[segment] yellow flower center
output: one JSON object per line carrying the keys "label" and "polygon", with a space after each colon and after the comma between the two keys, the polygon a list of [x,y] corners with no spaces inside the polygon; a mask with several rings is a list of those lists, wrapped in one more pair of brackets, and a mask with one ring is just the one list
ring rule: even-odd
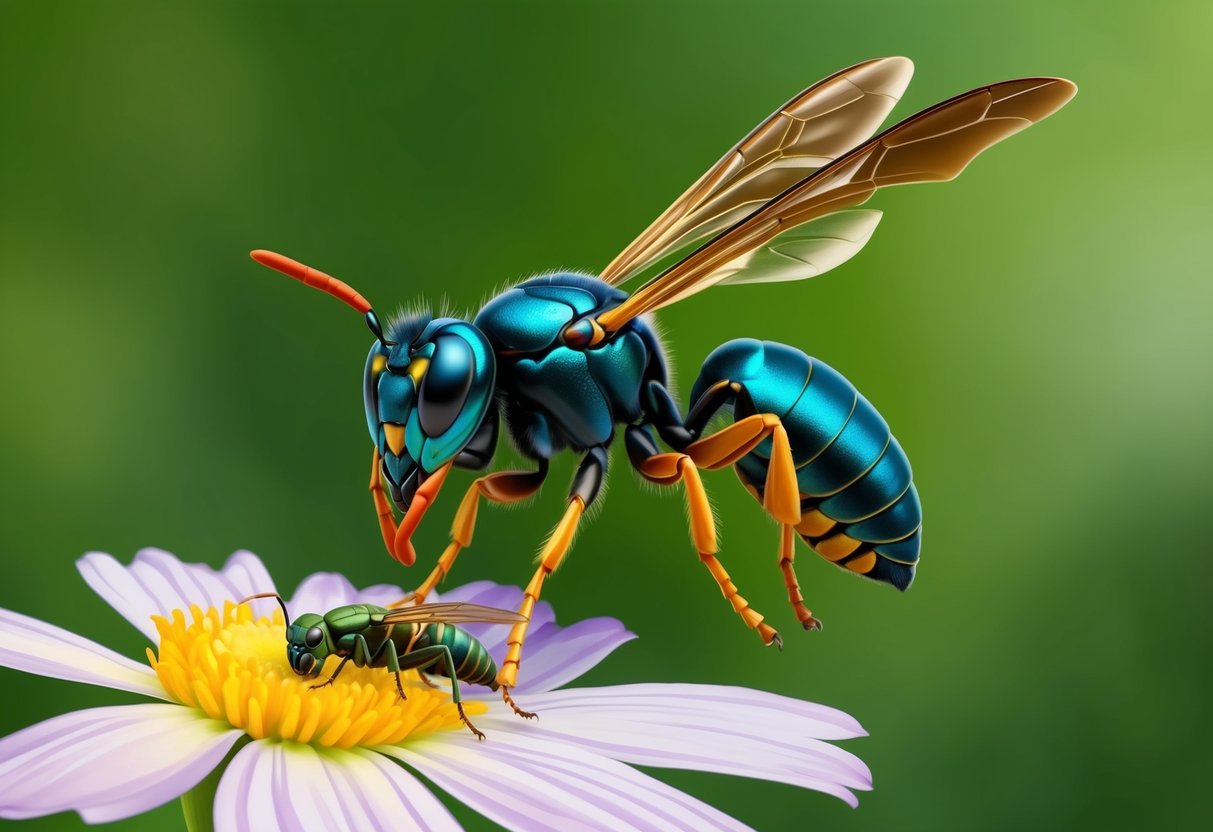
{"label": "yellow flower center", "polygon": [[[167,693],[182,704],[202,710],[208,717],[225,721],[256,739],[271,737],[327,747],[345,748],[399,743],[408,737],[446,729],[464,729],[448,692],[425,684],[414,670],[401,673],[408,700],[400,700],[392,674],[383,668],[360,668],[349,662],[333,685],[312,689],[327,679],[340,659],[332,655],[319,678],[303,678],[294,673],[286,660],[285,623],[280,611],[275,610],[271,618],[255,618],[248,606],[226,602],[223,612],[191,605],[188,618],[182,610],[173,610],[171,618],[153,617],[160,636],[159,655],[147,650],[148,659]],[[464,702],[469,716],[488,710],[482,702]]]}

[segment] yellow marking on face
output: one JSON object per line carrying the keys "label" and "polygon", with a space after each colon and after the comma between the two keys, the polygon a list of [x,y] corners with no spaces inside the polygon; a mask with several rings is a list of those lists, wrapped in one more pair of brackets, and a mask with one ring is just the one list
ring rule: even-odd
{"label": "yellow marking on face", "polygon": [[377,354],[372,361],[372,375],[378,375],[385,369],[387,362],[387,356],[382,354]]}
{"label": "yellow marking on face", "polygon": [[797,531],[809,537],[821,537],[835,525],[835,521],[816,509],[803,513],[801,521],[796,527]]}
{"label": "yellow marking on face", "polygon": [[860,545],[860,541],[843,534],[838,534],[817,543],[814,548],[821,555],[831,561],[838,561],[855,551]]}
{"label": "yellow marking on face", "polygon": [[877,555],[873,550],[845,564],[846,568],[857,573],[864,574],[870,572],[876,563]]}
{"label": "yellow marking on face", "polygon": [[392,423],[384,423],[383,426],[387,443],[389,447],[396,456],[400,456],[405,446],[405,437],[404,426]]}
{"label": "yellow marking on face", "polygon": [[407,368],[407,373],[413,380],[415,386],[419,389],[422,378],[428,368],[429,363],[429,359],[425,358],[416,358],[410,362]]}

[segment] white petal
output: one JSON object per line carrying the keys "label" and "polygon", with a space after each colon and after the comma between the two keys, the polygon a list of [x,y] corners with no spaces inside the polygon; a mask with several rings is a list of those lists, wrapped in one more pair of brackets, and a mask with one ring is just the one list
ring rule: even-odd
{"label": "white petal", "polygon": [[328,832],[332,830],[459,830],[458,824],[434,795],[410,773],[371,751],[327,749],[321,752],[306,744],[257,742],[247,745],[233,758],[221,779],[215,798],[215,829],[219,832]]}
{"label": "white petal", "polygon": [[267,570],[257,555],[245,550],[239,550],[231,555],[221,570],[221,574],[238,593],[237,601],[252,594],[275,591],[274,584]]}
{"label": "white petal", "polygon": [[191,604],[222,609],[224,601],[237,601],[251,593],[243,591],[256,583],[265,585],[255,588],[259,592],[275,591],[263,567],[255,568],[256,556],[246,552],[237,552],[220,573],[205,564],[184,564],[168,553],[157,549],[145,549],[138,552],[130,567],[123,566],[109,554],[89,553],[76,563],[87,584],[154,643],[159,638],[151,619],[152,615],[166,615],[174,609],[187,610]]}
{"label": "white petal", "polygon": [[70,713],[38,724],[0,740],[0,817],[17,819],[75,810],[89,823],[109,822],[145,812],[177,797],[195,786],[220,763],[242,732],[199,716],[196,711],[178,705],[140,704],[86,710]]}
{"label": "white petal", "polygon": [[522,706],[540,713],[539,722],[525,723],[498,712],[477,719],[480,726],[492,739],[503,733],[567,742],[615,759],[638,765],[718,772],[787,783],[832,794],[854,806],[858,802],[851,791],[871,789],[871,772],[857,756],[821,740],[860,736],[864,732],[853,719],[840,711],[761,691],[721,686],[648,684],[558,691],[519,699]]}
{"label": "white petal", "polygon": [[567,832],[571,830],[638,830],[702,832],[709,830],[744,830],[748,827],[708,805],[626,765],[566,743],[496,732],[482,743],[462,731],[397,747],[377,749],[404,761],[460,801],[508,829],[529,832]]}
{"label": "white petal", "polygon": [[169,701],[154,672],[146,665],[135,662],[86,638],[45,622],[0,608],[0,665],[29,673],[123,690]]}

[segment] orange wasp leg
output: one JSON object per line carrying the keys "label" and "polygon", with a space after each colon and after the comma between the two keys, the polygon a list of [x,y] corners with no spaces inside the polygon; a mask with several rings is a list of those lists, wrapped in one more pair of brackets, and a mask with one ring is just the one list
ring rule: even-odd
{"label": "orange wasp leg", "polygon": [[500,504],[515,503],[529,498],[538,492],[546,477],[547,467],[546,463],[537,471],[506,471],[494,473],[478,478],[465,494],[456,513],[451,529],[451,541],[440,557],[434,569],[412,596],[417,604],[421,604],[439,582],[445,579],[461,550],[471,545],[481,497]]}
{"label": "orange wasp leg", "polygon": [[525,620],[513,625],[507,640],[507,654],[500,667],[497,679],[504,700],[518,715],[529,718],[535,715],[521,710],[514,702],[509,690],[516,686],[522,651],[534,607],[540,596],[545,578],[558,568],[571,547],[579,525],[586,510],[596,499],[606,475],[608,460],[607,450],[603,445],[589,448],[582,460],[573,481],[564,515],[545,543],[539,557],[539,566],[524,591],[524,597],[518,611]]}
{"label": "orange wasp leg", "polygon": [[[801,499],[795,465],[786,431],[778,417],[772,414],[757,414],[735,423],[710,436],[692,443],[684,451],[703,467],[713,469],[733,464],[770,435],[772,441],[771,456],[764,488],[760,500],[765,511],[780,523],[779,564],[795,614],[805,629],[821,629],[821,623],[806,606],[794,569],[795,545],[795,530],[803,521]],[[742,481],[758,496],[757,492],[744,476]]]}
{"label": "orange wasp leg", "polygon": [[540,556],[540,564],[524,592],[524,597],[518,611],[526,620],[514,624],[507,640],[508,649],[497,678],[502,691],[504,701],[519,715],[528,718],[535,716],[519,709],[510,696],[508,689],[516,685],[523,647],[535,604],[540,596],[544,581],[560,565],[571,546],[587,504],[581,495],[574,495],[568,504],[564,515],[546,542]]}
{"label": "orange wasp leg", "polygon": [[787,524],[780,524],[781,534],[779,556],[779,565],[783,574],[788,593],[789,600],[799,621],[806,630],[822,630],[822,624],[807,607],[794,569],[796,528]]}
{"label": "orange wasp leg", "polygon": [[764,616],[752,608],[738,590],[716,555],[718,549],[715,524],[711,506],[696,463],[687,453],[659,453],[649,434],[641,428],[630,427],[626,435],[629,454],[635,468],[649,481],[663,485],[672,485],[683,482],[690,515],[690,535],[700,558],[716,582],[723,595],[747,626],[757,631],[764,644],[782,646],[782,639],[775,629],[764,623]]}

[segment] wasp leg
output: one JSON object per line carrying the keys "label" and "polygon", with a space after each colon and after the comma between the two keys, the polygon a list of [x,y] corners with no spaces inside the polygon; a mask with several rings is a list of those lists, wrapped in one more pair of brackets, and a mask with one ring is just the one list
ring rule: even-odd
{"label": "wasp leg", "polygon": [[763,622],[764,617],[750,606],[747,600],[740,594],[716,555],[718,551],[714,516],[695,461],[685,453],[660,453],[655,443],[645,429],[630,425],[625,435],[630,459],[640,474],[650,481],[662,485],[683,483],[689,507],[691,536],[700,558],[716,581],[724,597],[747,625],[758,632],[764,644],[782,646],[782,640],[777,631]]}
{"label": "wasp leg", "polygon": [[351,659],[351,656],[345,656],[330,677],[325,682],[309,686],[309,690],[313,690],[326,687],[332,685],[342,670]]}
{"label": "wasp leg", "polygon": [[[675,448],[684,451],[701,467],[715,469],[734,464],[770,436],[772,447],[767,479],[761,492],[738,470],[738,476],[769,513],[781,523],[781,538],[779,563],[793,607],[798,619],[806,629],[821,629],[821,622],[812,616],[805,604],[794,569],[795,528],[802,522],[801,501],[795,465],[786,431],[779,417],[771,413],[754,414],[755,407],[743,385],[723,379],[705,390],[694,403],[684,421],[679,415],[677,406],[668,390],[657,382],[651,382],[647,388],[650,416],[662,439]],[[743,416],[733,424],[707,437],[700,438],[709,421],[721,408],[734,403],[736,413]]]}
{"label": "wasp leg", "polygon": [[790,602],[799,621],[806,630],[822,630],[822,624],[820,620],[814,617],[807,607],[794,569],[796,528],[787,524],[780,524],[781,533],[779,557],[779,565],[784,577]]}
{"label": "wasp leg", "polygon": [[542,460],[537,471],[507,471],[494,473],[478,478],[468,490],[461,502],[451,528],[451,542],[440,557],[434,569],[412,596],[418,604],[422,603],[438,583],[445,579],[461,550],[471,545],[481,496],[495,503],[507,504],[522,501],[537,493],[545,480],[548,469],[548,461]]}
{"label": "wasp leg", "polygon": [[413,651],[398,660],[399,669],[415,669],[420,672],[433,665],[442,663],[444,671],[452,683],[451,693],[453,702],[456,706],[461,721],[481,740],[485,740],[485,734],[476,728],[468,718],[463,707],[459,685],[450,649],[444,643]]}
{"label": "wasp leg", "polygon": [[649,418],[663,441],[676,450],[682,450],[698,438],[710,420],[723,407],[740,399],[740,409],[752,414],[753,408],[743,387],[735,382],[723,380],[706,389],[692,406],[684,421],[672,395],[666,387],[657,381],[650,381],[646,391],[648,396],[647,407]]}
{"label": "wasp leg", "polygon": [[[802,523],[801,500],[795,465],[786,431],[778,417],[771,414],[758,414],[744,419],[716,433],[688,445],[684,451],[705,467],[716,468],[731,464],[754,448],[769,435],[772,439],[771,456],[761,500],[764,509],[781,524],[779,563],[795,614],[804,628],[820,630],[822,626],[805,604],[794,569],[795,527]],[[742,482],[753,488],[744,478]]]}
{"label": "wasp leg", "polygon": [[590,449],[582,460],[574,479],[565,513],[545,544],[540,556],[540,565],[525,590],[523,600],[518,611],[526,619],[513,625],[507,640],[508,649],[497,678],[504,701],[522,716],[532,716],[516,707],[508,690],[516,685],[523,646],[535,603],[539,598],[545,578],[559,566],[571,546],[581,519],[587,507],[591,505],[599,493],[606,474],[608,459],[606,448],[601,445]]}
{"label": "wasp leg", "polygon": [[437,470],[419,486],[407,511],[397,526],[393,513],[382,485],[379,452],[373,449],[372,470],[369,488],[372,494],[385,546],[393,558],[406,566],[411,566],[416,561],[416,554],[411,542],[411,537],[425,513],[436,497],[451,467],[451,462]]}

